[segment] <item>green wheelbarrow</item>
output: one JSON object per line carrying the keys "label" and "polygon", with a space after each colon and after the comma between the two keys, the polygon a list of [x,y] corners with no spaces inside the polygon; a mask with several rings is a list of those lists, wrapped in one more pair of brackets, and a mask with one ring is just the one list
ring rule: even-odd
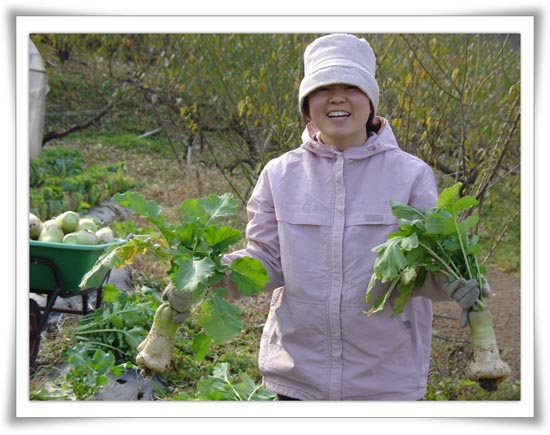
{"label": "green wheelbarrow", "polygon": [[[30,240],[30,293],[46,295],[46,303],[43,307],[33,298],[29,298],[30,366],[33,367],[39,350],[41,335],[43,329],[47,323],[49,315],[53,312],[58,312],[84,315],[88,313],[88,297],[90,293],[96,293],[95,309],[101,306],[103,285],[107,282],[111,271],[105,268],[97,273],[90,279],[86,288],[80,288],[80,283],[83,277],[95,264],[97,260],[108,248],[125,243],[125,239],[115,239],[112,243],[96,245],[75,245],[45,242]],[[54,307],[59,297],[63,298],[82,297],[82,306],[80,310]]]}

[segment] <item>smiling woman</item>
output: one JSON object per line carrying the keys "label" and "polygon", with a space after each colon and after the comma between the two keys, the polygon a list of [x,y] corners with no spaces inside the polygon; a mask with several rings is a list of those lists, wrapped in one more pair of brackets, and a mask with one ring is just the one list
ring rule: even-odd
{"label": "smiling woman", "polygon": [[[364,314],[372,306],[364,297],[375,258],[372,249],[397,228],[397,219],[391,216],[389,202],[392,198],[420,211],[433,205],[437,197],[435,178],[431,168],[420,159],[401,150],[388,120],[377,116],[378,127],[368,135],[370,119],[376,116],[379,95],[378,86],[374,76],[376,63],[371,47],[365,39],[345,34],[334,34],[318,38],[307,47],[304,54],[304,76],[299,89],[299,105],[302,115],[310,120],[301,136],[301,146],[269,161],[263,169],[247,206],[249,220],[246,236],[247,248],[225,255],[224,262],[248,255],[261,261],[268,273],[269,279],[265,289],[274,289],[260,344],[258,360],[265,387],[281,399],[290,398],[302,400],[417,400],[425,396],[430,352],[432,306],[429,297],[446,299],[446,294],[438,288],[429,296],[409,299],[399,316],[392,316],[391,309],[386,307],[370,317]],[[382,295],[387,284],[383,282],[373,290]]]}

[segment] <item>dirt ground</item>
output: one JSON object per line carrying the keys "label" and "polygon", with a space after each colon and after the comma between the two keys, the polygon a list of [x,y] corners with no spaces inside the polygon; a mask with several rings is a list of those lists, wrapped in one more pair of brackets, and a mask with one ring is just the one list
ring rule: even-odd
{"label": "dirt ground", "polygon": [[[492,269],[487,271],[486,277],[491,287],[492,297],[487,299],[487,304],[493,317],[493,325],[502,358],[510,367],[512,371],[511,378],[520,380],[520,333],[521,329],[520,320],[520,276],[511,275]],[[434,340],[442,340],[459,343],[467,343],[469,339],[469,328],[457,328],[457,322],[460,315],[460,310],[457,304],[453,302],[439,302],[433,304],[434,318],[433,328]]]}

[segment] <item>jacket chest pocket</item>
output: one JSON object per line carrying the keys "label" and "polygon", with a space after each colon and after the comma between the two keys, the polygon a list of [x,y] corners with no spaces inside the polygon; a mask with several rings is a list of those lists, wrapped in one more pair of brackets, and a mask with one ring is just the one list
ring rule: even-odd
{"label": "jacket chest pocket", "polygon": [[284,250],[286,246],[292,246],[293,249],[299,249],[297,244],[307,252],[313,252],[312,247],[316,246],[320,243],[325,243],[330,231],[331,218],[328,214],[320,212],[313,212],[286,208],[275,211],[278,224],[281,250]]}
{"label": "jacket chest pocket", "polygon": [[320,303],[326,299],[326,294],[327,278],[330,273],[330,260],[331,250],[330,243],[331,217],[323,212],[313,212],[290,208],[278,209],[276,213],[278,225],[281,261],[285,284],[285,293],[288,297],[298,300]]}

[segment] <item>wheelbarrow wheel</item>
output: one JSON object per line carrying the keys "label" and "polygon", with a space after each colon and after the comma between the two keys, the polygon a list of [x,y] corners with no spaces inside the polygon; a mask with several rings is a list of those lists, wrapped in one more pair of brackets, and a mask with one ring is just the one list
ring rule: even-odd
{"label": "wheelbarrow wheel", "polygon": [[30,310],[29,317],[30,325],[29,329],[30,335],[30,351],[29,355],[30,363],[30,367],[33,367],[39,350],[41,335],[40,327],[41,321],[41,309],[39,305],[35,300],[31,298],[30,301]]}

